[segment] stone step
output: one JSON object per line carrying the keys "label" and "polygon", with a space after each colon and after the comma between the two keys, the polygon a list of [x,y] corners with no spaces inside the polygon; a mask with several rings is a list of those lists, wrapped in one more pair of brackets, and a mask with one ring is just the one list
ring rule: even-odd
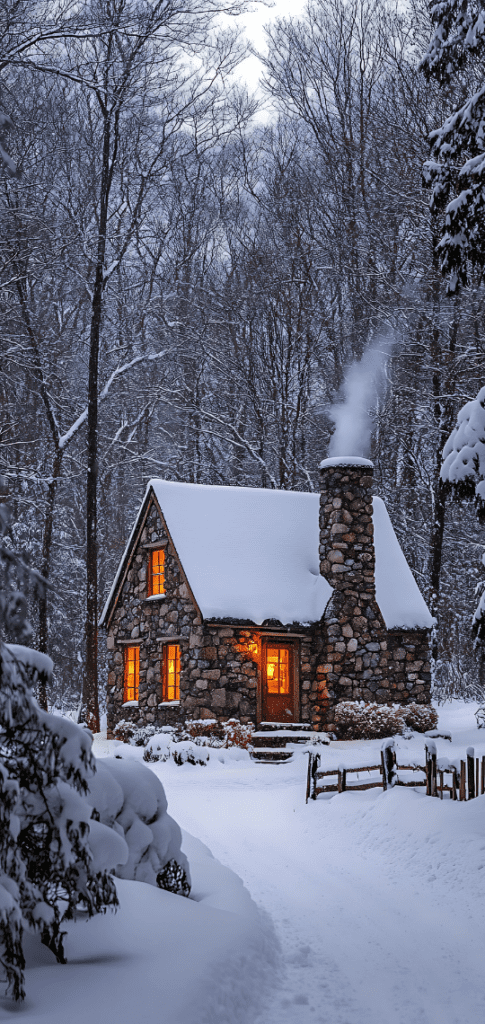
{"label": "stone step", "polygon": [[312,727],[310,723],[292,722],[261,722],[258,727],[258,731],[266,732],[282,731],[280,730],[295,732],[305,732],[312,733]]}
{"label": "stone step", "polygon": [[298,744],[308,743],[311,739],[311,735],[307,732],[295,732],[287,730],[282,730],[271,732],[254,732],[251,739],[252,744],[256,747],[262,747],[266,746],[284,748],[287,742]]}
{"label": "stone step", "polygon": [[282,763],[289,760],[293,757],[293,751],[276,747],[264,747],[252,749],[250,757],[254,760],[264,763]]}

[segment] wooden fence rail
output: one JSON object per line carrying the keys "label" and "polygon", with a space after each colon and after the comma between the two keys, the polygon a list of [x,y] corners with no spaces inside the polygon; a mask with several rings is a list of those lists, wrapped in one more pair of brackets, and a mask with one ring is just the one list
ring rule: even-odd
{"label": "wooden fence rail", "polygon": [[[443,799],[443,793],[449,793],[452,800],[467,801],[485,793],[485,756],[476,759],[473,748],[468,748],[465,760],[460,760],[460,767],[444,758],[437,759],[435,741],[429,741],[425,747],[425,763],[421,765],[417,764],[399,765],[397,761],[394,740],[384,742],[381,752],[380,764],[352,767],[341,765],[337,768],[320,770],[320,754],[309,750],[309,756],[306,791],[306,803],[310,799],[316,799],[320,793],[341,793],[345,791],[360,791],[375,788],[386,790],[396,785],[409,787],[426,786],[426,795]],[[378,773],[378,777],[365,782],[360,781],[360,773],[373,773]],[[398,774],[405,772],[418,773],[422,778],[402,779]]]}

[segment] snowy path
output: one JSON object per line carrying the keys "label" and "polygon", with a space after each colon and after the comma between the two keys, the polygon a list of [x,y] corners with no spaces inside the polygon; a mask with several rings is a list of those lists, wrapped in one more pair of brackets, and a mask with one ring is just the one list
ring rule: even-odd
{"label": "snowy path", "polygon": [[203,840],[217,857],[241,876],[254,899],[271,914],[282,946],[284,973],[276,991],[253,1024],[413,1024],[483,1024],[485,1017],[485,984],[483,968],[483,923],[485,919],[485,797],[466,805],[435,801],[410,791],[343,795],[304,806],[304,757],[298,757],[291,766],[236,765],[180,770],[164,765],[158,769],[167,791],[170,810],[180,824]]}

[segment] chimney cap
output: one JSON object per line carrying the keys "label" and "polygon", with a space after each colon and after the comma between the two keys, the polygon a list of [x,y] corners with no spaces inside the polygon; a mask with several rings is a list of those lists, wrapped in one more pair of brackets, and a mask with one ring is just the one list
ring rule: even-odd
{"label": "chimney cap", "polygon": [[373,462],[365,458],[349,456],[339,456],[325,459],[320,463],[319,468],[323,469],[340,466],[348,466],[363,467],[373,469]]}

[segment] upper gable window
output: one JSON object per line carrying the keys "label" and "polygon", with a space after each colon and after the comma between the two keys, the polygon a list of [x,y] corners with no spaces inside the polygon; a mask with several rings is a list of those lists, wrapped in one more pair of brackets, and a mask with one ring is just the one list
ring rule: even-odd
{"label": "upper gable window", "polygon": [[165,553],[164,549],[154,549],[149,553],[148,578],[148,596],[165,595]]}

